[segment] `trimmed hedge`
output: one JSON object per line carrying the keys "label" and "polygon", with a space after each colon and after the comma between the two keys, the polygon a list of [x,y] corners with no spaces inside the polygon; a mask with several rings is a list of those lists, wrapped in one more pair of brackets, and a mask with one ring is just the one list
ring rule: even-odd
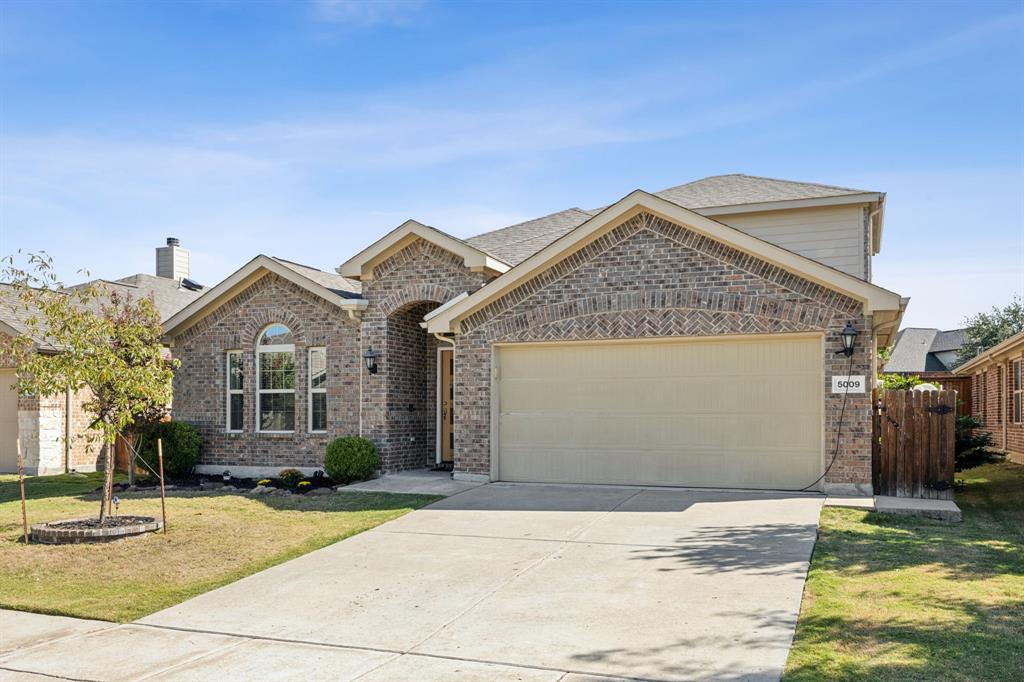
{"label": "trimmed hedge", "polygon": [[165,476],[174,479],[183,478],[191,474],[199,459],[202,438],[196,428],[185,422],[168,421],[170,422],[159,422],[148,428],[142,440],[139,455],[155,473],[159,471],[157,452],[157,438],[162,439]]}
{"label": "trimmed hedge", "polygon": [[341,483],[348,483],[370,478],[380,466],[380,460],[373,442],[365,438],[353,436],[336,438],[327,446],[325,458],[324,468],[328,476],[335,481]]}

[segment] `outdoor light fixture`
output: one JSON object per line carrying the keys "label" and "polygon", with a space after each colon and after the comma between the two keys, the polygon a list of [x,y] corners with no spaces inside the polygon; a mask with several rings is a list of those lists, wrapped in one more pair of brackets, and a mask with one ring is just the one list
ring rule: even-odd
{"label": "outdoor light fixture", "polygon": [[371,345],[363,355],[363,357],[367,370],[370,374],[376,374],[378,370],[377,357],[380,355],[372,349]]}
{"label": "outdoor light fixture", "polygon": [[858,334],[857,330],[853,327],[852,322],[848,321],[845,327],[840,334],[843,346],[842,350],[840,352],[849,357],[853,355],[856,338]]}

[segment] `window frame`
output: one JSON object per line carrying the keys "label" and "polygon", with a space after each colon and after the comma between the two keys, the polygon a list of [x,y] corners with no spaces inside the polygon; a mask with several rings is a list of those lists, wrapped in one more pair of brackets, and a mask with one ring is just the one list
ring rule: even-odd
{"label": "window frame", "polygon": [[[226,410],[225,417],[225,433],[244,433],[244,370],[242,374],[241,388],[232,388],[231,382],[232,358],[237,356],[239,367],[244,369],[243,351],[238,349],[225,350],[225,371],[226,375],[225,380],[225,404]],[[242,396],[242,424],[240,428],[236,429],[231,429],[231,423],[232,413],[231,408],[232,398],[235,394]]]}
{"label": "window frame", "polygon": [[[277,322],[266,325],[257,337],[255,348],[255,365],[256,371],[255,394],[255,432],[261,434],[294,434],[295,410],[295,398],[297,392],[294,386],[290,389],[262,389],[262,355],[270,353],[291,353],[294,367],[296,348],[295,343],[287,344],[262,344],[263,338],[270,329],[280,326],[292,333],[294,340],[294,334],[288,326],[282,323]],[[264,395],[286,395],[290,393],[293,397],[292,409],[293,413],[293,428],[289,430],[268,430],[262,428],[261,411],[262,399]],[[297,366],[293,371],[297,372]]]}
{"label": "window frame", "polygon": [[[327,388],[326,384],[329,375],[327,369],[327,348],[324,346],[312,346],[307,349],[307,429],[310,434],[322,434],[327,433]],[[323,394],[325,396],[324,425],[324,429],[313,429],[313,395]],[[322,352],[324,360],[324,384],[319,387],[313,387],[312,357],[315,352]]]}
{"label": "window frame", "polygon": [[1017,424],[1022,423],[1024,415],[1024,386],[1024,376],[1021,375],[1024,370],[1022,359],[1018,358],[1011,361],[1011,403],[1010,407],[1012,423]]}

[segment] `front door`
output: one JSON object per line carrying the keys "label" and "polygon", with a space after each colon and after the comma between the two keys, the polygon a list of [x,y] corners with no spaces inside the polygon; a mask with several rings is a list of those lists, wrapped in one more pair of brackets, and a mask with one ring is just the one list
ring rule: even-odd
{"label": "front door", "polygon": [[440,463],[453,463],[454,437],[453,431],[454,419],[453,405],[454,401],[453,374],[454,366],[453,351],[442,349],[439,354],[440,376],[439,394],[440,410]]}

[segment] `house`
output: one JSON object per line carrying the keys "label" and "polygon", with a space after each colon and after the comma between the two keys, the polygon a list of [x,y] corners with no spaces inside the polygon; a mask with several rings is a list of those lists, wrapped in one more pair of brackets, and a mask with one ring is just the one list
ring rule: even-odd
{"label": "house", "polygon": [[953,376],[953,369],[957,363],[958,353],[965,340],[964,330],[960,329],[945,331],[933,328],[905,328],[898,332],[889,359],[883,367],[884,372],[918,376],[926,380],[949,378]]}
{"label": "house", "polygon": [[[871,258],[880,249],[886,196],[880,192],[728,174],[699,180],[652,194],[638,190],[599,210],[573,208],[464,240],[410,219],[327,273],[261,254],[168,320],[164,330],[181,365],[175,377],[175,418],[197,425],[205,440],[200,470],[247,475],[274,473],[282,467],[322,468],[325,446],[336,436],[360,434],[377,443],[384,471],[430,466],[452,469],[456,479],[671,485],[871,492],[871,407],[864,377],[874,376],[877,349],[891,343],[908,300],[871,282]],[[847,327],[857,332],[851,355],[844,355],[842,333]]]}
{"label": "house", "polygon": [[981,420],[982,428],[992,433],[995,447],[1008,453],[1010,460],[1024,464],[1024,418],[1022,405],[1024,390],[1022,371],[1024,363],[1024,331],[979,354],[954,370],[957,375],[968,377],[972,380],[973,414]]}
{"label": "house", "polygon": [[965,340],[965,331],[961,329],[944,331],[934,328],[905,328],[898,332],[889,357],[883,368],[883,372],[918,377],[926,382],[957,391],[957,413],[963,415],[972,413],[972,382],[969,378],[955,375],[953,371],[958,361],[959,351]]}
{"label": "house", "polygon": [[[17,471],[16,441],[20,440],[27,473],[34,475],[62,473],[69,469],[92,471],[96,469],[101,446],[82,437],[88,431],[90,416],[83,409],[85,394],[69,392],[59,397],[19,396],[13,389],[16,382],[14,363],[0,356],[0,474]],[[109,290],[131,298],[149,297],[154,303],[163,321],[200,296],[202,287],[189,280],[190,254],[175,238],[168,238],[166,246],[156,248],[156,275],[139,273],[117,280],[96,280],[68,287],[72,289],[102,283]],[[4,338],[29,334],[28,318],[32,315],[11,286],[0,284],[0,346]],[[34,338],[35,351],[42,353],[55,353],[60,351],[48,343],[45,337]]]}

